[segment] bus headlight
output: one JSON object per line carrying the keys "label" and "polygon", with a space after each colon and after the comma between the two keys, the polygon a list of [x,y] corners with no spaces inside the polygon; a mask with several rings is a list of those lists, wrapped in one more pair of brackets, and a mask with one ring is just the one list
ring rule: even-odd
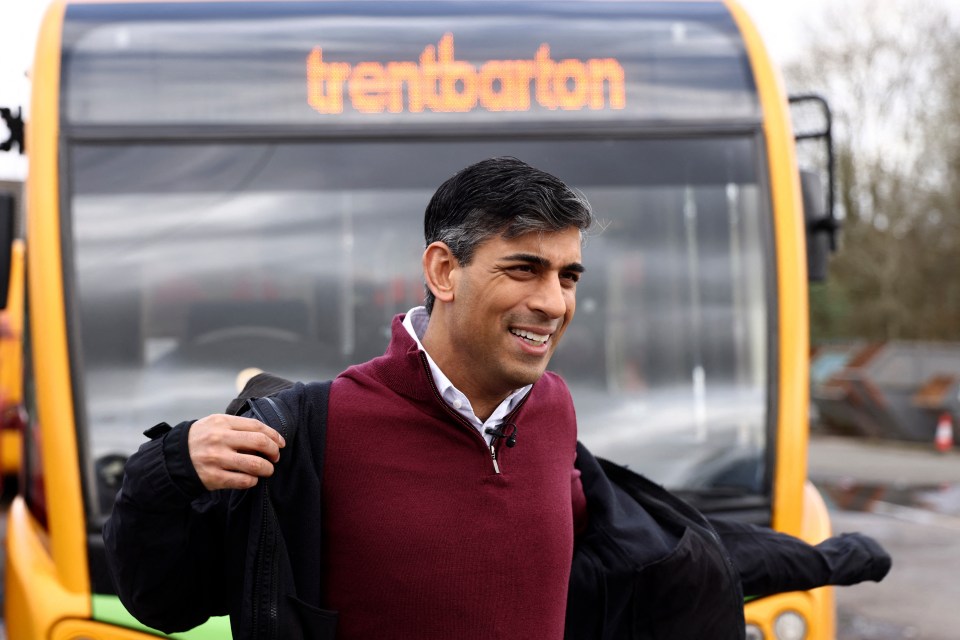
{"label": "bus headlight", "polygon": [[759,627],[753,624],[747,624],[745,636],[746,640],[765,640],[763,632]]}
{"label": "bus headlight", "polygon": [[788,611],[781,614],[775,619],[773,627],[775,638],[778,640],[805,640],[807,637],[807,624],[802,615],[794,611]]}

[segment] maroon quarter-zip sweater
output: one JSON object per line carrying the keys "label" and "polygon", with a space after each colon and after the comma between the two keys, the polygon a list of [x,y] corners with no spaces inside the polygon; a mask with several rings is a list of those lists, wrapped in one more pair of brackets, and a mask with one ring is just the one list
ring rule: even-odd
{"label": "maroon quarter-zip sweater", "polygon": [[391,344],[384,356],[346,370],[333,384],[329,412],[323,492],[324,530],[322,548],[325,570],[322,579],[329,607],[340,612],[338,639],[487,640],[498,638],[562,639],[573,544],[575,511],[579,523],[586,505],[574,463],[576,443],[575,413],[569,391],[558,375],[546,373],[508,420],[517,426],[516,446],[509,448],[496,439],[493,453],[479,432],[442,401],[431,378],[426,360],[397,317],[393,323]]}

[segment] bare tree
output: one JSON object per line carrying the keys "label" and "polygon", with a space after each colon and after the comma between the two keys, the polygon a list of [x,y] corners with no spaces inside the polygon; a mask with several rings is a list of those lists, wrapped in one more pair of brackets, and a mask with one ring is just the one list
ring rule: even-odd
{"label": "bare tree", "polygon": [[930,0],[863,0],[834,4],[809,31],[810,56],[787,70],[787,83],[793,90],[818,90],[829,98],[834,110],[837,153],[838,204],[844,223],[842,248],[833,261],[829,282],[812,288],[811,300],[814,341],[845,336],[872,339],[960,339],[960,107],[960,72],[954,67],[960,50],[960,31],[943,3]]}

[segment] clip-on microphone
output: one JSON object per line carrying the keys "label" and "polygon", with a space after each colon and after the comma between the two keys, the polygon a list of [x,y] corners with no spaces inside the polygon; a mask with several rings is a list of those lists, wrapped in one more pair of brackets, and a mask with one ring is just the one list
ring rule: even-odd
{"label": "clip-on microphone", "polygon": [[511,423],[501,424],[499,427],[486,427],[485,432],[494,436],[495,438],[506,439],[506,445],[509,449],[515,446],[517,438],[517,428],[515,424]]}

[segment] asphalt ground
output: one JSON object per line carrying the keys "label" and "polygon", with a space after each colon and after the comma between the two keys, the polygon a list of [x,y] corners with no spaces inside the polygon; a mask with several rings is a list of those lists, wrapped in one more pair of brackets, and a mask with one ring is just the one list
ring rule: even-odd
{"label": "asphalt ground", "polygon": [[883,581],[836,589],[838,628],[837,640],[955,640],[960,637],[960,452],[937,453],[932,446],[821,437],[811,438],[809,474],[829,504],[835,533],[858,531],[876,538],[894,558],[891,571]]}
{"label": "asphalt ground", "polygon": [[834,513],[834,526],[837,531],[861,531],[877,539],[893,557],[893,566],[886,579],[879,583],[870,583],[836,589],[838,628],[837,640],[956,640],[960,635],[960,578],[960,527],[955,523],[945,526],[928,523],[918,523],[896,516],[848,512]]}

